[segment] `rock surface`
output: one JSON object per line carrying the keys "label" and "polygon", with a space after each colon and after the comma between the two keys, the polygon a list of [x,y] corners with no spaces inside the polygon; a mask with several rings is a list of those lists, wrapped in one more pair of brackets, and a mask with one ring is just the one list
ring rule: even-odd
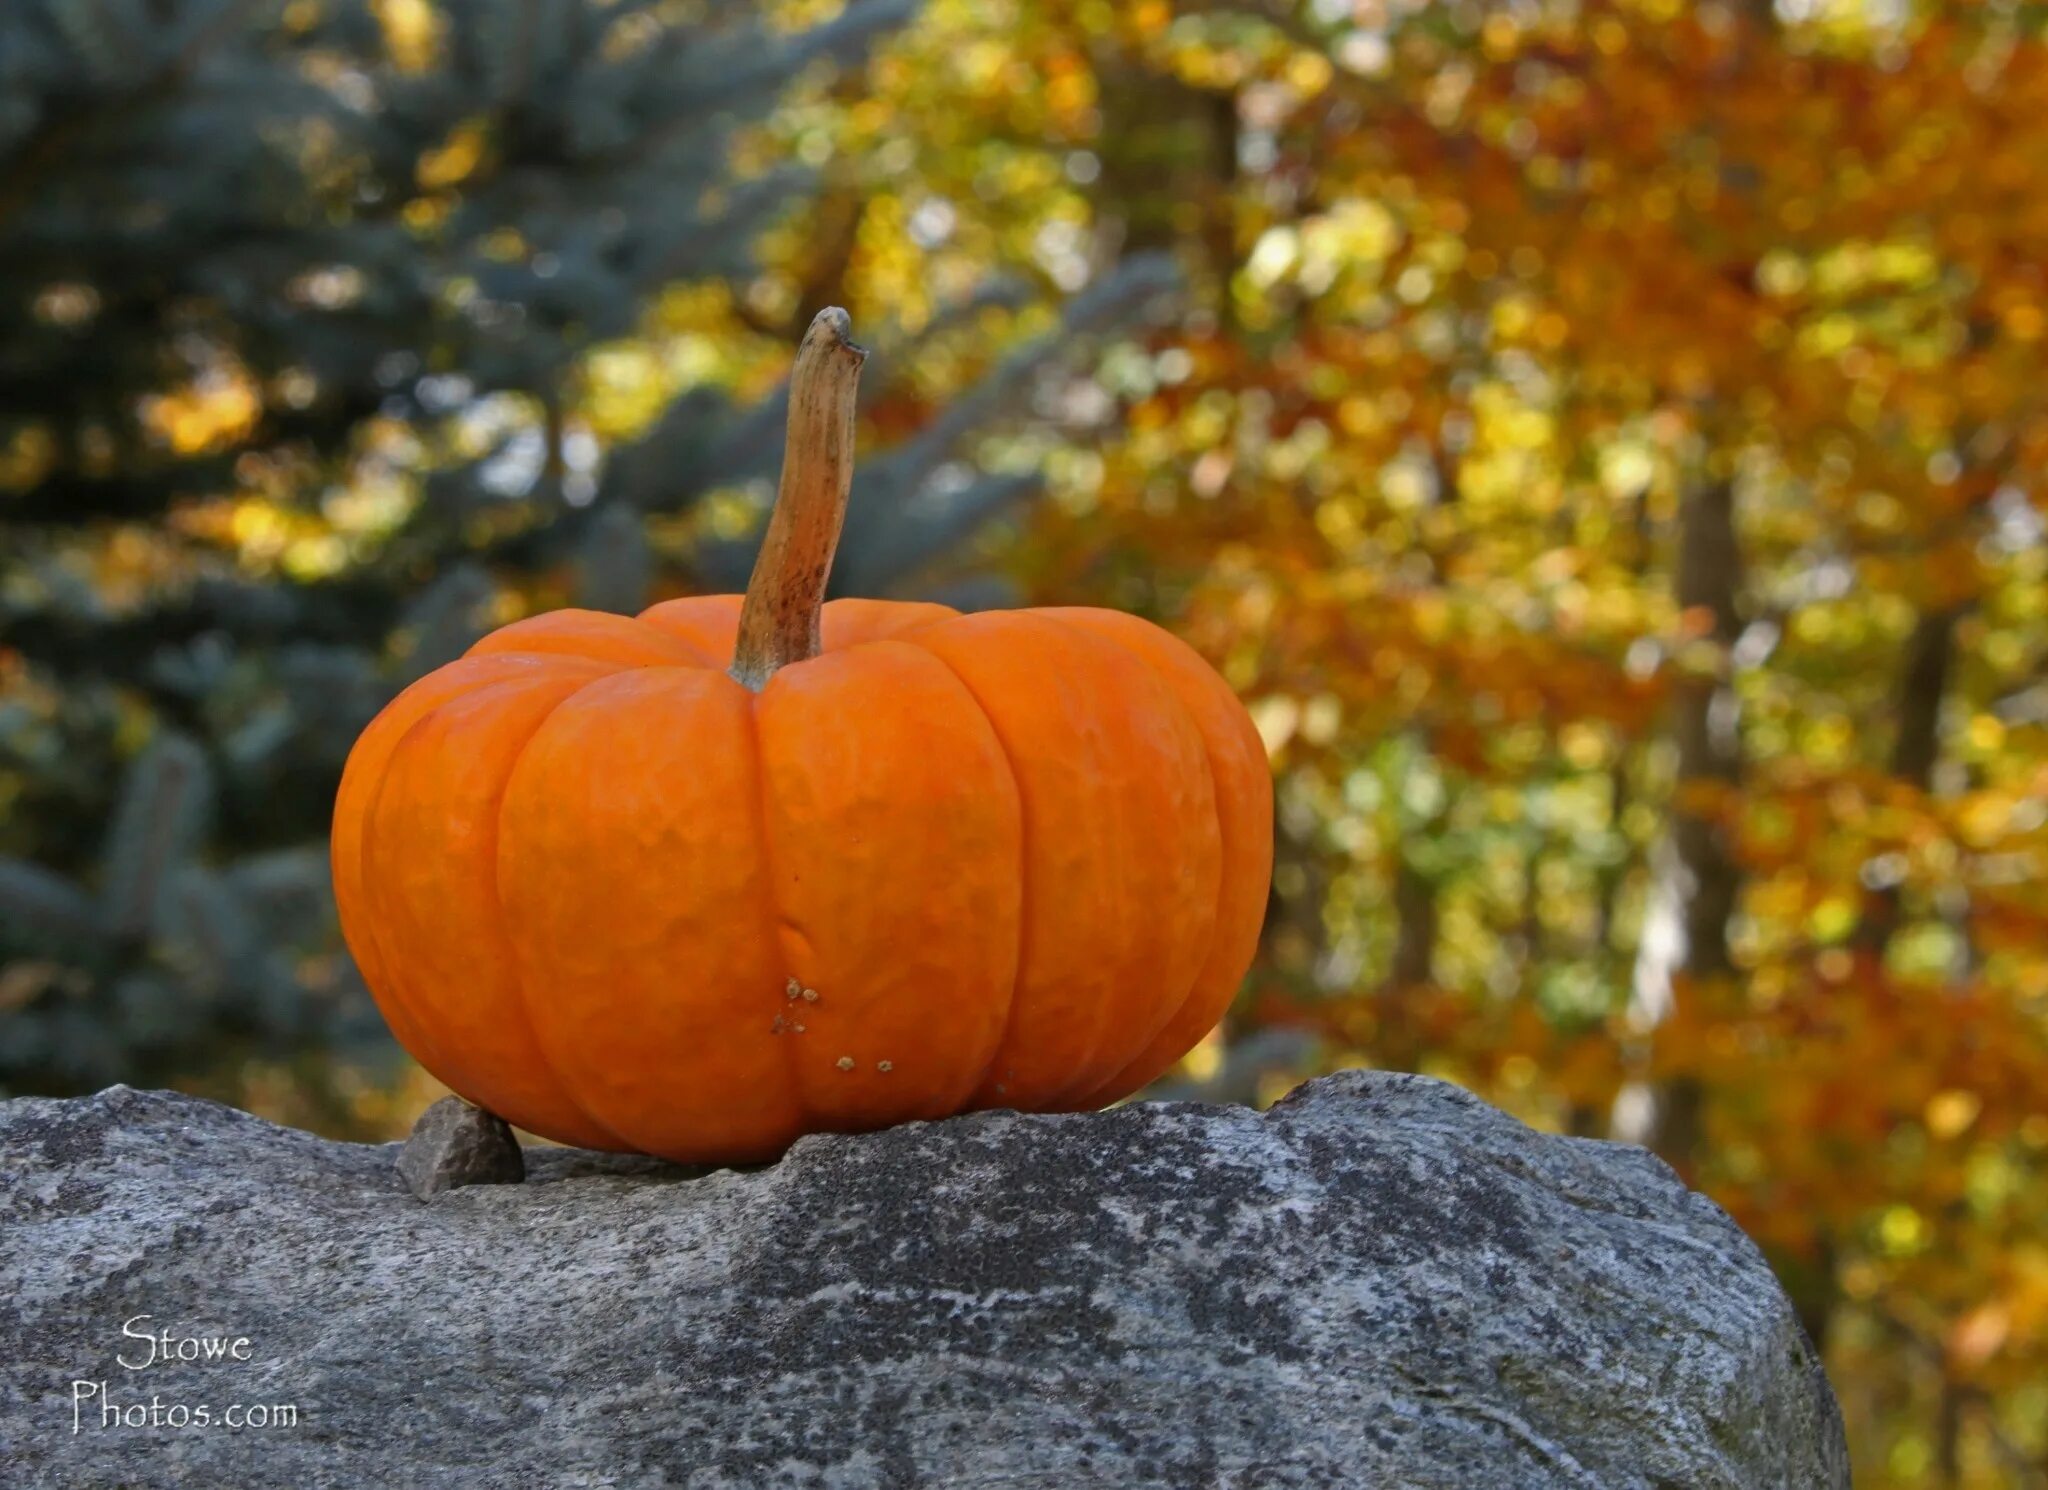
{"label": "rock surface", "polygon": [[434,1102],[419,1119],[398,1153],[397,1169],[415,1196],[426,1201],[441,1193],[469,1185],[519,1183],[525,1176],[523,1153],[506,1121],[453,1095]]}
{"label": "rock surface", "polygon": [[1641,1150],[1538,1135],[1455,1088],[1420,1078],[1351,1072],[1310,1084],[1272,1111],[1153,1103],[1085,1116],[986,1114],[870,1135],[810,1137],[770,1168],[693,1174],[643,1160],[530,1149],[528,1184],[459,1189],[420,1205],[394,1170],[395,1149],[332,1143],[195,1099],[117,1088],[88,1099],[0,1104],[0,1460],[8,1486],[454,1486],[1239,1487],[1835,1487],[1849,1484],[1837,1408],[1811,1349],[1759,1254],[1723,1214]]}

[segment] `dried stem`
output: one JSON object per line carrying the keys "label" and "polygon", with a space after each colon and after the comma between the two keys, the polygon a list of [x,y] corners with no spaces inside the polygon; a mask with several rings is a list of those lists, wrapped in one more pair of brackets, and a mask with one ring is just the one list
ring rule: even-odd
{"label": "dried stem", "polygon": [[820,649],[819,618],[829,573],[842,528],[852,479],[856,391],[866,351],[850,342],[850,319],[844,310],[832,306],[817,314],[801,342],[791,377],[785,458],[777,500],[745,595],[731,677],[758,692],[778,668],[816,656]]}

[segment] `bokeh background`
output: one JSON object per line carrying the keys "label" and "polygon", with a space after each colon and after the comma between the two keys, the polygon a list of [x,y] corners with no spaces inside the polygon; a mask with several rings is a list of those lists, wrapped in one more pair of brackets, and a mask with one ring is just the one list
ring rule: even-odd
{"label": "bokeh background", "polygon": [[1230,1018],[1162,1090],[1261,1103],[1313,1072],[1368,1063],[1457,1080],[1543,1128],[1652,1144],[1765,1247],[1824,1351],[1868,1486],[2048,1485],[2048,292],[2048,7],[2019,0],[924,0],[13,0],[0,15],[0,1095],[171,1083],[338,1135],[396,1134],[434,1091],[392,1048],[336,935],[324,861],[327,814],[346,749],[382,700],[498,623],[567,603],[614,610],[742,583],[779,464],[781,377],[814,310],[844,303],[870,347],[860,484],[835,589],[986,605],[1089,602],[1142,612],[1192,640],[1242,694],[1272,754],[1279,854],[1263,949]]}

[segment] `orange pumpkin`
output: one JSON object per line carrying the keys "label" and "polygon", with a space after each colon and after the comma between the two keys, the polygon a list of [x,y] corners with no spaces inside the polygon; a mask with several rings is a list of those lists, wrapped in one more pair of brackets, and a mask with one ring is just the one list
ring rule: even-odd
{"label": "orange pumpkin", "polygon": [[566,609],[509,625],[401,693],[355,743],[339,792],[331,852],[343,933],[400,1043],[455,1092],[529,1130],[568,1143],[719,1163],[770,1158],[805,1131],[865,1129],[984,1107],[1078,1111],[1125,1097],[1172,1065],[1218,1020],[1253,956],[1271,871],[1271,794],[1263,747],[1232,692],[1188,646],[1136,617],[1088,608],[959,614],[941,605],[848,600],[819,605],[851,478],[852,392],[864,354],[847,341],[844,313],[825,311],[807,335],[795,369],[783,486],[748,594],[669,601],[632,618]]}

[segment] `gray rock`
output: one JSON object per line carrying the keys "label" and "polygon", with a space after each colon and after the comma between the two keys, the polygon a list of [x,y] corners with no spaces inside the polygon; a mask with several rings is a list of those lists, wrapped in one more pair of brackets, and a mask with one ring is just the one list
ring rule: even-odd
{"label": "gray rock", "polygon": [[[1760,1255],[1724,1214],[1642,1150],[1538,1135],[1459,1090],[1421,1078],[1353,1072],[1313,1083],[1269,1112],[1150,1103],[1087,1116],[984,1114],[871,1135],[806,1138],[773,1167],[694,1174],[642,1160],[536,1148],[525,1185],[467,1187],[420,1206],[393,1171],[394,1148],[335,1144],[192,1098],[115,1088],[89,1099],[0,1105],[0,1463],[9,1486],[771,1487],[1513,1487],[1841,1487],[1849,1484],[1838,1410],[1808,1343]],[[267,1407],[264,1426],[224,1426],[228,1405]]]}
{"label": "gray rock", "polygon": [[453,1095],[436,1101],[423,1113],[399,1151],[396,1168],[418,1199],[429,1200],[440,1193],[470,1185],[519,1183],[526,1176],[522,1152],[509,1125],[502,1119]]}

